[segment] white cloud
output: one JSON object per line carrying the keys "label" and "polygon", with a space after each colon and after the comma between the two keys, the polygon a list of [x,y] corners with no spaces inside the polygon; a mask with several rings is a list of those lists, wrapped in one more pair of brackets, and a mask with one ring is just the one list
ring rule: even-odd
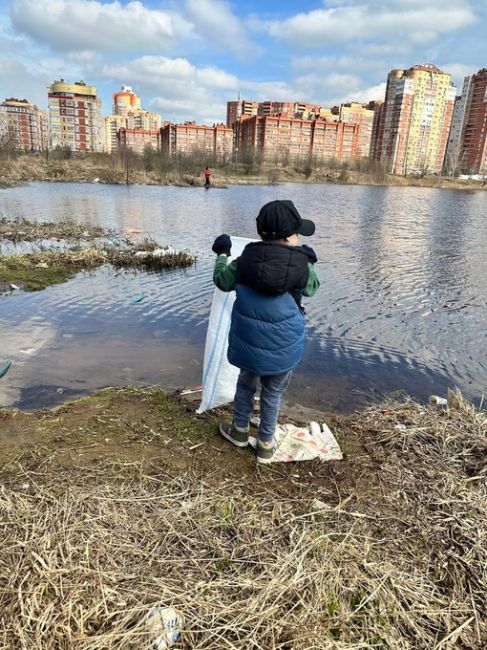
{"label": "white cloud", "polygon": [[145,7],[141,1],[133,0],[123,5],[117,0],[105,4],[97,0],[12,0],[10,15],[13,24],[16,29],[55,49],[66,52],[79,50],[128,51],[159,51],[171,45],[174,37],[174,22],[169,13]]}
{"label": "white cloud", "polygon": [[386,2],[369,2],[365,0],[359,3],[315,10],[305,13],[299,13],[285,20],[268,22],[263,25],[273,38],[287,40],[296,46],[304,48],[321,47],[331,44],[348,43],[358,40],[379,39],[387,42],[400,40],[405,38],[414,42],[418,32],[422,33],[422,38],[432,39],[443,33],[454,31],[466,26],[475,21],[475,15],[468,4],[440,2],[436,0],[428,3],[415,0]]}
{"label": "white cloud", "polygon": [[478,72],[480,66],[463,64],[464,63],[447,63],[438,67],[442,70],[451,74],[454,81],[460,90],[463,83],[464,78]]}
{"label": "white cloud", "polygon": [[223,0],[186,0],[185,6],[187,19],[191,21],[195,33],[205,41],[206,47],[217,47],[235,53],[241,57],[253,57],[261,51],[259,47],[250,43],[246,33],[246,27],[233,13],[229,4]]}
{"label": "white cloud", "polygon": [[209,123],[225,119],[226,99],[236,94],[239,84],[238,78],[217,67],[197,67],[184,58],[170,58],[159,56],[144,56],[124,64],[106,65],[102,68],[101,74],[104,78],[132,85],[138,92],[152,96],[151,104],[164,112],[168,112],[165,118],[172,119],[174,114],[178,120],[195,119]]}
{"label": "white cloud", "polygon": [[384,100],[385,96],[387,83],[385,82],[380,83],[360,90],[348,96],[348,101],[357,101],[365,103],[374,100]]}

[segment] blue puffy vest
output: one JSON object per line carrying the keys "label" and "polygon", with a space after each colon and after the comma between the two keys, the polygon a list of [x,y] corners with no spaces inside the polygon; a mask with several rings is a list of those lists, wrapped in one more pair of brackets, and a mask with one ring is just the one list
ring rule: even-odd
{"label": "blue puffy vest", "polygon": [[298,305],[297,297],[306,285],[308,277],[308,256],[300,247],[291,247],[273,242],[257,242],[247,246],[237,262],[236,300],[234,304],[229,335],[228,360],[233,365],[259,375],[273,375],[285,373],[297,366],[303,356],[305,337],[305,324],[304,317]]}

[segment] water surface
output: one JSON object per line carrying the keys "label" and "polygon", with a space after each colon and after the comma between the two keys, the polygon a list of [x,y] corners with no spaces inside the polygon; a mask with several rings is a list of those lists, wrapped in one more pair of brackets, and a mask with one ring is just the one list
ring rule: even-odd
{"label": "water surface", "polygon": [[[72,219],[116,229],[136,228],[163,244],[195,250],[199,258],[194,268],[155,275],[115,271],[107,267],[38,293],[18,293],[0,297],[0,358],[11,358],[15,363],[7,377],[0,381],[0,405],[30,408],[49,404],[108,385],[120,384],[182,386],[200,383],[207,321],[212,293],[213,239],[222,232],[254,238],[255,216],[263,203],[276,198],[292,199],[304,217],[316,220],[317,230],[309,242],[319,255],[317,269],[322,285],[315,298],[306,300],[308,339],[305,356],[288,393],[290,401],[346,412],[392,391],[403,390],[424,401],[432,393],[443,394],[448,387],[459,386],[469,398],[479,400],[487,384],[486,320],[487,312],[486,263],[487,235],[487,193],[428,189],[332,185],[235,186],[224,190],[193,188],[37,183],[0,192],[0,216],[45,220]],[[138,295],[146,296],[140,304],[131,304]]]}

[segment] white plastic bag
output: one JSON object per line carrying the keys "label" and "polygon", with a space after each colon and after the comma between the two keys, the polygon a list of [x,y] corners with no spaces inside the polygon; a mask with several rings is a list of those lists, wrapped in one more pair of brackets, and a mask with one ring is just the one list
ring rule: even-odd
{"label": "white plastic bag", "polygon": [[[210,314],[205,348],[202,385],[202,400],[197,412],[199,413],[233,401],[240,369],[229,364],[227,358],[228,336],[230,327],[232,310],[235,299],[235,291],[225,292],[215,288]],[[231,237],[232,243],[232,258],[239,257],[245,246],[253,240],[237,237]]]}
{"label": "white plastic bag", "polygon": [[148,631],[151,637],[151,642],[150,647],[154,650],[166,650],[174,645],[180,637],[183,620],[180,614],[174,609],[170,607],[156,606],[147,614],[146,620]]}

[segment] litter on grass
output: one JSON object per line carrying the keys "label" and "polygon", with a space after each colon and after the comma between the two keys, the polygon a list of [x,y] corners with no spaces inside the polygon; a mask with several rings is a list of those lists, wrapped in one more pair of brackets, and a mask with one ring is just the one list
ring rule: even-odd
{"label": "litter on grass", "polygon": [[152,638],[152,643],[150,647],[156,650],[166,650],[174,645],[178,640],[181,635],[181,628],[183,623],[182,618],[174,608],[158,606],[152,609],[147,615],[147,624],[149,633]]}
{"label": "litter on grass", "polygon": [[[308,426],[297,426],[289,423],[278,426],[274,435],[275,449],[271,462],[289,462],[308,461],[317,458],[323,461],[342,460],[343,455],[339,446],[329,427],[324,422],[321,426],[317,423],[312,421]],[[250,436],[249,443],[255,448],[257,441],[256,437]]]}

